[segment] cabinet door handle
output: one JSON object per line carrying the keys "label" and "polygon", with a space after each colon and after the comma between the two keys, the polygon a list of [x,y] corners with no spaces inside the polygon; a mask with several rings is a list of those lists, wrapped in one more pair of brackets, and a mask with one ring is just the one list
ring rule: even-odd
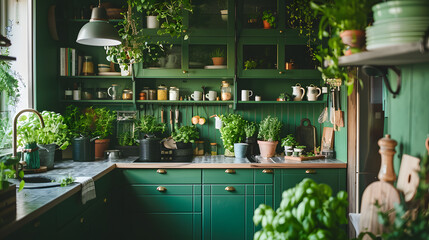
{"label": "cabinet door handle", "polygon": [[183,74],[187,74],[189,72],[187,70],[183,70],[182,72]]}
{"label": "cabinet door handle", "polygon": [[230,192],[235,191],[235,188],[232,186],[227,186],[225,189],[225,190]]}
{"label": "cabinet door handle", "polygon": [[308,169],[304,172],[307,174],[315,174],[316,172],[316,170],[314,169]]}
{"label": "cabinet door handle", "polygon": [[225,173],[231,174],[235,174],[237,172],[233,169],[227,169],[226,168]]}
{"label": "cabinet door handle", "polygon": [[84,217],[81,217],[80,219],[80,223],[83,224],[84,222]]}
{"label": "cabinet door handle", "polygon": [[282,33],[284,32],[281,30],[279,30],[280,35]]}
{"label": "cabinet door handle", "polygon": [[158,169],[156,172],[160,174],[165,174],[168,172],[164,169]]}
{"label": "cabinet door handle", "polygon": [[283,71],[279,71],[280,76],[281,74],[285,74],[284,73]]}
{"label": "cabinet door handle", "polygon": [[104,198],[104,203],[107,203],[107,198]]}
{"label": "cabinet door handle", "polygon": [[272,174],[273,172],[273,170],[271,169],[264,169],[262,172],[262,173],[267,174]]}
{"label": "cabinet door handle", "polygon": [[160,192],[164,192],[168,189],[164,188],[166,187],[161,186],[157,187],[157,190]]}

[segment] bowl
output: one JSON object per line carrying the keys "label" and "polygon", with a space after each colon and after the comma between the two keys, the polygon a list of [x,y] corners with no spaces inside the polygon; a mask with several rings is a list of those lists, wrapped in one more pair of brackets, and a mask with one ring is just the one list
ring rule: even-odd
{"label": "bowl", "polygon": [[98,68],[98,72],[110,72],[110,68]]}
{"label": "bowl", "polygon": [[429,11],[429,2],[426,0],[412,0],[408,1],[389,1],[380,3],[373,6],[372,9],[374,13],[374,21],[382,20],[400,18],[426,16]]}

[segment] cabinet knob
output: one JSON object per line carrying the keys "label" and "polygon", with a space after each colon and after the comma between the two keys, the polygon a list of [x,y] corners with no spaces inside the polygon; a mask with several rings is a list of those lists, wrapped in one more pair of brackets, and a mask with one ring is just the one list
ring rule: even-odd
{"label": "cabinet knob", "polygon": [[307,174],[315,174],[316,172],[316,170],[314,169],[308,169],[304,172]]}
{"label": "cabinet knob", "polygon": [[187,74],[189,72],[187,70],[183,70],[182,72],[183,74]]}
{"label": "cabinet knob", "polygon": [[225,173],[231,174],[235,174],[237,172],[233,169],[227,169],[226,168]]}
{"label": "cabinet knob", "polygon": [[230,192],[235,191],[235,188],[232,186],[227,186],[225,189],[225,190]]}
{"label": "cabinet knob", "polygon": [[107,203],[107,198],[104,198],[103,202],[104,200],[104,203]]}
{"label": "cabinet knob", "polygon": [[80,219],[80,223],[83,224],[84,222],[84,218],[82,216]]}
{"label": "cabinet knob", "polygon": [[280,35],[282,33],[284,32],[281,30],[279,30]]}
{"label": "cabinet knob", "polygon": [[280,76],[281,74],[285,74],[284,73],[283,71],[279,71]]}
{"label": "cabinet knob", "polygon": [[160,174],[165,174],[168,172],[164,169],[158,169],[156,172]]}
{"label": "cabinet knob", "polygon": [[272,174],[273,172],[273,170],[271,169],[264,169],[262,172],[262,173],[267,174]]}
{"label": "cabinet knob", "polygon": [[157,191],[162,192],[164,192],[168,189],[164,188],[166,187],[161,186],[157,187]]}

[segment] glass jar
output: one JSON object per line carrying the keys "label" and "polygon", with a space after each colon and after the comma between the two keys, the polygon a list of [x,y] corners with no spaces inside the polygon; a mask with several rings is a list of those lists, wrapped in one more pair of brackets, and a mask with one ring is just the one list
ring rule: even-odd
{"label": "glass jar", "polygon": [[122,99],[125,100],[132,100],[133,98],[133,94],[132,90],[125,88],[127,89],[123,89],[122,95]]}
{"label": "glass jar", "polygon": [[210,143],[211,155],[217,155],[217,143]]}
{"label": "glass jar", "polygon": [[221,100],[224,101],[228,101],[232,99],[231,88],[229,85],[229,83],[225,81],[222,81],[221,92]]}
{"label": "glass jar", "polygon": [[153,89],[149,89],[148,92],[148,100],[156,100],[157,96],[157,94],[156,90]]}
{"label": "glass jar", "polygon": [[94,75],[94,68],[92,60],[92,56],[84,56],[84,58],[82,68],[82,75],[86,76],[93,75]]}
{"label": "glass jar", "polygon": [[203,156],[204,154],[204,141],[195,141],[195,144],[194,155],[199,156]]}
{"label": "glass jar", "polygon": [[147,92],[143,90],[139,93],[139,100],[147,100]]}
{"label": "glass jar", "polygon": [[159,87],[158,85],[157,96],[157,100],[167,100],[167,92],[168,88],[164,85],[160,85]]}
{"label": "glass jar", "polygon": [[175,87],[170,87],[169,94],[169,100],[178,101],[179,99],[179,88]]}

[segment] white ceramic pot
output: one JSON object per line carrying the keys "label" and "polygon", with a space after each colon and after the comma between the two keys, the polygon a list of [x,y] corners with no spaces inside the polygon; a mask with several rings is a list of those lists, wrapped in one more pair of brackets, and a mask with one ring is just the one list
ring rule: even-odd
{"label": "white ceramic pot", "polygon": [[159,21],[157,20],[157,16],[148,16],[146,17],[147,21],[147,28],[150,29],[154,29],[159,28]]}
{"label": "white ceramic pot", "polygon": [[121,76],[130,76],[131,74],[131,67],[129,64],[127,67],[127,64],[120,64],[119,67],[120,65],[121,72]]}
{"label": "white ceramic pot", "polygon": [[291,156],[294,150],[293,151],[293,146],[284,146],[285,154],[287,156]]}

